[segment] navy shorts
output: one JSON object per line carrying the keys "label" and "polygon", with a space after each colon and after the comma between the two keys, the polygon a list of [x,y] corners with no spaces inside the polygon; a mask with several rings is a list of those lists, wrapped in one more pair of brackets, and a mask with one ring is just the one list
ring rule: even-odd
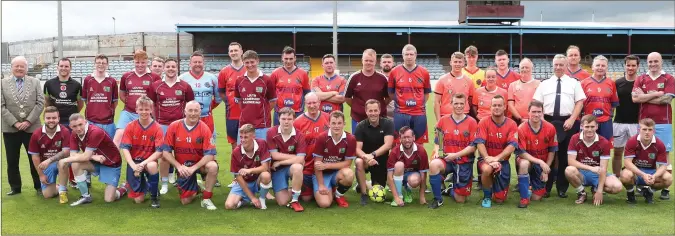
{"label": "navy shorts", "polygon": [[236,144],[238,140],[238,138],[239,120],[227,119],[226,122],[226,130],[228,143],[232,144]]}
{"label": "navy shorts", "polygon": [[444,162],[445,166],[445,171],[444,175],[449,175],[447,174],[453,173],[453,177],[452,181],[455,194],[463,196],[471,196],[473,169],[473,161],[462,164],[456,164],[453,162]]}
{"label": "navy shorts", "polygon": [[420,115],[416,116],[398,113],[394,113],[394,130],[396,131],[405,126],[410,127],[413,131],[415,135],[417,143],[428,143],[428,137],[427,119],[426,115]]}
{"label": "navy shorts", "polygon": [[[498,162],[500,163],[500,167],[494,170],[493,174],[494,182],[492,188],[493,193],[495,199],[505,201],[508,195],[511,173],[510,164],[508,160]],[[484,162],[482,157],[479,157],[478,164],[479,169],[483,165],[488,165]]]}
{"label": "navy shorts", "polygon": [[598,124],[598,128],[596,132],[599,135],[605,138],[609,141],[613,141],[613,133],[614,135],[613,128],[613,124],[612,120],[609,120],[605,122],[599,122]]}
{"label": "navy shorts", "polygon": [[[134,170],[127,164],[126,176],[126,180],[130,187],[128,195],[129,198],[135,198],[140,197],[145,195],[149,188],[149,183],[146,178],[149,174],[145,170],[140,173],[139,177],[134,176]],[[141,160],[134,160],[134,164],[138,164],[142,162]]]}

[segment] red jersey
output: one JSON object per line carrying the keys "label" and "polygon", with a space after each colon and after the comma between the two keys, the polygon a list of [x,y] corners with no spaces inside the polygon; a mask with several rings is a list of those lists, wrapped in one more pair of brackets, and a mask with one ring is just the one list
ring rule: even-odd
{"label": "red jersey", "polygon": [[381,108],[380,114],[386,114],[388,104],[384,102],[385,98],[389,98],[388,91],[388,83],[387,78],[384,74],[377,72],[370,76],[367,76],[360,71],[357,71],[349,77],[347,84],[347,88],[345,94],[345,98],[352,98],[351,111],[351,117],[354,121],[359,122],[362,120],[367,118],[365,111],[365,104],[367,100],[374,99],[380,102]]}
{"label": "red jersey", "polygon": [[[488,155],[493,157],[499,154],[509,145],[511,145],[518,149],[518,140],[517,125],[511,118],[506,117],[502,124],[498,124],[490,117],[486,118],[481,120],[478,124],[478,131],[476,137],[476,144],[484,144]],[[509,155],[503,160],[508,161],[511,155]]]}
{"label": "red jersey", "polygon": [[319,116],[315,120],[306,115],[305,113],[296,118],[294,122],[294,128],[304,134],[305,148],[306,148],[305,165],[303,170],[303,174],[308,175],[314,174],[314,159],[313,155],[315,151],[316,142],[320,134],[328,130],[329,118],[329,114],[319,111]]}
{"label": "red jersey", "polygon": [[146,128],[142,126],[139,120],[134,120],[125,128],[119,149],[125,149],[129,150],[131,157],[134,161],[144,161],[156,152],[162,152],[163,136],[163,131],[160,125],[153,120]]}
{"label": "red jersey", "polygon": [[173,153],[178,163],[187,166],[191,166],[197,163],[206,155],[216,155],[216,149],[212,142],[212,133],[209,127],[201,120],[193,127],[189,130],[184,119],[180,119],[170,124],[168,128],[164,139],[163,150]]}
{"label": "red jersey", "polygon": [[410,156],[409,156],[404,152],[404,148],[402,144],[399,144],[392,149],[387,160],[387,168],[389,171],[393,171],[396,163],[400,161],[404,164],[404,172],[422,172],[420,173],[428,172],[429,166],[428,156],[422,144],[413,143],[412,152]]}
{"label": "red jersey", "polygon": [[510,84],[508,90],[508,101],[514,101],[514,106],[518,112],[522,119],[529,119],[529,103],[533,100],[534,94],[537,88],[541,82],[535,79],[531,79],[531,80],[527,82],[523,82],[522,80],[518,80]]}
{"label": "red jersey", "polygon": [[[232,152],[231,163],[230,171],[236,176],[235,177],[239,175],[239,171],[242,169],[250,169],[260,167],[264,163],[269,162],[271,159],[270,154],[268,150],[267,144],[264,140],[260,139],[254,139],[253,146],[253,156],[249,156],[244,149],[240,143]],[[243,177],[246,182],[251,182],[257,180],[260,174],[250,174]]]}
{"label": "red jersey", "polygon": [[462,74],[460,77],[454,77],[451,73],[447,73],[447,74],[441,77],[437,82],[434,89],[434,93],[441,96],[440,115],[441,117],[447,115],[452,114],[453,110],[452,103],[452,99],[455,94],[459,93],[463,93],[465,96],[465,104],[464,113],[468,114],[470,110],[470,105],[471,99],[474,95],[475,87],[474,89],[473,81],[469,77]]}
{"label": "red jersey", "polygon": [[[636,79],[634,83],[633,92],[641,92],[644,94],[655,92],[662,92],[666,95],[675,96],[675,80],[671,74],[662,73],[657,79],[653,79],[647,74],[643,74]],[[640,106],[640,114],[639,119],[650,118],[654,120],[656,124],[672,124],[672,111],[671,104],[660,104],[642,103]]]}
{"label": "red jersey", "polygon": [[126,92],[126,100],[124,110],[132,113],[136,113],[136,103],[137,99],[144,95],[147,95],[147,91],[149,91],[152,85],[156,81],[161,81],[160,76],[151,72],[139,75],[134,71],[126,72],[121,78],[120,83],[120,91]]}
{"label": "red jersey", "polygon": [[619,105],[619,101],[616,89],[615,83],[612,79],[604,78],[599,81],[592,77],[590,77],[580,82],[587,98],[584,102],[582,117],[585,114],[591,114],[597,117],[597,122],[605,122],[610,120],[610,116],[613,116],[611,109]]}
{"label": "red jersey", "polygon": [[[475,119],[467,115],[466,115],[464,119],[456,122],[451,115],[441,117],[436,126],[436,129],[442,130],[444,135],[443,138],[444,138],[442,146],[444,153],[457,153],[469,146],[475,146],[475,142],[478,124]],[[473,162],[474,156],[472,152],[472,154],[453,160],[453,163],[458,164]],[[436,140],[437,144],[440,140]]]}
{"label": "red jersey", "polygon": [[100,124],[112,124],[115,114],[116,108],[114,104],[118,99],[118,86],[117,81],[113,78],[108,76],[99,83],[93,76],[90,75],[84,78],[82,88],[82,99],[86,102],[85,115],[86,119],[89,121]]}
{"label": "red jersey", "polygon": [[527,153],[533,157],[541,160],[547,163],[549,152],[556,152],[558,149],[558,145],[555,127],[550,123],[544,120],[543,119],[539,130],[535,132],[529,122],[522,123],[518,128],[518,148],[515,154],[519,156],[524,153]]}
{"label": "red jersey", "polygon": [[298,67],[291,71],[287,71],[283,66],[273,71],[270,76],[276,87],[277,102],[276,109],[280,109],[284,107],[291,107],[296,113],[304,111],[303,107],[304,95],[310,91],[308,72],[303,69]]}
{"label": "red jersey", "polygon": [[388,83],[388,91],[394,95],[395,112],[399,112],[403,114],[414,115],[426,115],[425,102],[425,96],[431,92],[430,78],[428,70],[422,66],[417,65],[410,71],[406,69],[403,65],[399,65],[391,70]]}
{"label": "red jersey", "polygon": [[[322,162],[329,164],[332,163],[338,163],[342,162],[346,160],[354,160],[356,157],[356,139],[353,135],[343,131],[341,138],[336,144],[330,134],[330,131],[326,131],[318,135],[316,142],[315,151],[313,155],[316,158],[322,158]],[[323,170],[327,173],[331,173],[338,170]]]}
{"label": "red jersey", "polygon": [[232,65],[228,65],[221,70],[218,75],[218,91],[226,94],[225,106],[226,104],[226,119],[231,120],[239,120],[241,112],[239,104],[235,102],[235,85],[237,78],[243,76],[246,71],[243,65],[239,68],[236,68]]}
{"label": "red jersey", "polygon": [[472,99],[472,105],[477,106],[477,117],[479,121],[491,116],[491,103],[494,96],[499,95],[503,96],[505,99],[505,112],[508,110],[506,104],[506,99],[508,95],[508,91],[500,87],[496,87],[496,89],[492,91],[488,91],[486,86],[475,90],[474,95]]}
{"label": "red jersey", "polygon": [[[268,146],[270,153],[277,152],[294,155],[306,157],[307,156],[306,147],[307,143],[306,142],[303,134],[298,131],[293,127],[290,135],[288,139],[285,141],[282,135],[282,131],[280,126],[275,126],[267,130],[267,138],[266,142]],[[271,163],[276,162],[273,158]]]}
{"label": "red jersey", "polygon": [[[502,75],[497,71],[496,73],[497,77],[496,81],[497,87],[499,87],[507,91],[510,85],[510,84],[516,81],[520,80],[520,75],[516,72],[510,69],[508,69],[508,71],[503,75]],[[482,81],[482,86],[487,86],[487,80]]]}
{"label": "red jersey", "polygon": [[238,77],[235,86],[235,96],[240,106],[241,110],[240,123],[239,122],[240,127],[246,124],[251,124],[256,128],[266,128],[270,127],[271,123],[270,113],[271,109],[270,105],[270,101],[277,99],[275,85],[274,81],[268,76],[259,71],[259,76],[252,81],[245,72],[245,76]]}
{"label": "red jersey", "polygon": [[37,129],[32,133],[27,153],[30,155],[39,155],[41,162],[46,160],[52,157],[63,150],[70,150],[70,144],[71,134],[67,128],[63,125],[58,124],[56,127],[56,130],[53,136],[51,137],[47,134],[46,125],[43,125],[41,129]]}
{"label": "red jersey", "polygon": [[587,71],[580,67],[578,71],[572,72],[568,67],[567,70],[566,69],[565,74],[572,78],[574,78],[580,81],[584,80],[592,76],[591,75],[591,74],[587,72]]}
{"label": "red jersey", "polygon": [[625,147],[625,151],[624,158],[632,158],[633,164],[640,168],[652,169],[656,169],[658,165],[668,165],[668,153],[665,146],[663,142],[654,135],[650,144],[646,147],[642,145],[639,134],[630,138],[627,142]]}
{"label": "red jersey", "polygon": [[[324,92],[329,92],[336,91],[340,95],[344,96],[346,87],[346,82],[345,78],[337,74],[336,74],[329,78],[324,75],[318,76],[311,81],[311,87],[313,91]],[[320,107],[323,112],[329,113],[335,110],[343,111],[343,104],[341,103],[339,104],[326,101],[321,101]]]}
{"label": "red jersey", "polygon": [[154,101],[155,107],[154,106],[157,122],[162,125],[168,125],[177,120],[184,118],[184,111],[186,103],[195,99],[192,87],[184,81],[178,80],[173,86],[169,86],[165,81],[158,81],[154,82],[148,92],[148,97]]}
{"label": "red jersey", "polygon": [[92,124],[85,125],[85,133],[83,137],[79,137],[76,133],[71,133],[70,146],[70,150],[84,152],[87,150],[93,151],[93,155],[100,155],[104,156],[104,160],[101,164],[110,167],[120,167],[122,162],[120,153],[113,141],[104,130]]}
{"label": "red jersey", "polygon": [[610,160],[610,150],[612,146],[608,140],[601,136],[596,134],[594,142],[590,146],[586,146],[582,138],[581,133],[577,133],[572,136],[568,148],[568,155],[576,155],[576,160],[583,164],[593,167],[600,166],[600,160]]}

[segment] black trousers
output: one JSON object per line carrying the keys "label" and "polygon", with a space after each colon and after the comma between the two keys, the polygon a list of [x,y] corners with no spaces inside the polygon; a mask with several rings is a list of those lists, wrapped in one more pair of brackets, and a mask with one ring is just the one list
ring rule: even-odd
{"label": "black trousers", "polygon": [[[6,151],[6,162],[8,181],[12,190],[21,191],[22,182],[19,165],[21,156],[20,155],[21,146],[23,145],[27,154],[30,140],[32,134],[24,131],[19,131],[15,133],[3,133],[3,138]],[[41,185],[39,176],[30,156],[25,160],[29,162],[34,189],[41,189]]]}
{"label": "black trousers", "polygon": [[548,179],[546,186],[546,191],[551,192],[553,180],[556,182],[556,188],[559,194],[562,193],[566,193],[569,187],[569,183],[565,175],[565,170],[568,165],[568,158],[567,152],[571,137],[575,134],[579,132],[580,128],[579,120],[575,122],[570,130],[564,131],[563,127],[564,121],[569,117],[563,117],[558,119],[554,119],[549,116],[545,116],[545,119],[553,124],[556,129],[556,133],[558,140],[558,150],[556,154],[557,168],[552,170],[549,174]]}

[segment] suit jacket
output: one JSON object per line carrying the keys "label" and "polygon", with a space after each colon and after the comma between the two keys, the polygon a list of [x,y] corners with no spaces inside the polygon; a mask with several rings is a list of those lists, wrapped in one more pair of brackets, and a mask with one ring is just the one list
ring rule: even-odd
{"label": "suit jacket", "polygon": [[23,84],[23,93],[25,97],[25,102],[23,110],[27,113],[27,117],[22,119],[19,115],[20,111],[19,104],[14,96],[16,89],[16,82],[13,76],[1,80],[1,97],[0,95],[2,124],[1,128],[2,132],[14,133],[20,131],[14,127],[14,124],[18,122],[29,121],[32,125],[24,131],[30,133],[41,127],[40,116],[44,108],[44,95],[42,91],[41,85],[39,80],[29,76],[25,76]]}

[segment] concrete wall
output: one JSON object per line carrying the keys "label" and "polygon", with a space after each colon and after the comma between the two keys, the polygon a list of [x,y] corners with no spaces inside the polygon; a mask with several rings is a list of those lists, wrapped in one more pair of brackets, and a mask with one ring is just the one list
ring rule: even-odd
{"label": "concrete wall", "polygon": [[8,54],[9,45],[10,44],[2,42],[0,48],[0,60],[2,64],[8,64],[12,61],[9,58],[9,52]]}

